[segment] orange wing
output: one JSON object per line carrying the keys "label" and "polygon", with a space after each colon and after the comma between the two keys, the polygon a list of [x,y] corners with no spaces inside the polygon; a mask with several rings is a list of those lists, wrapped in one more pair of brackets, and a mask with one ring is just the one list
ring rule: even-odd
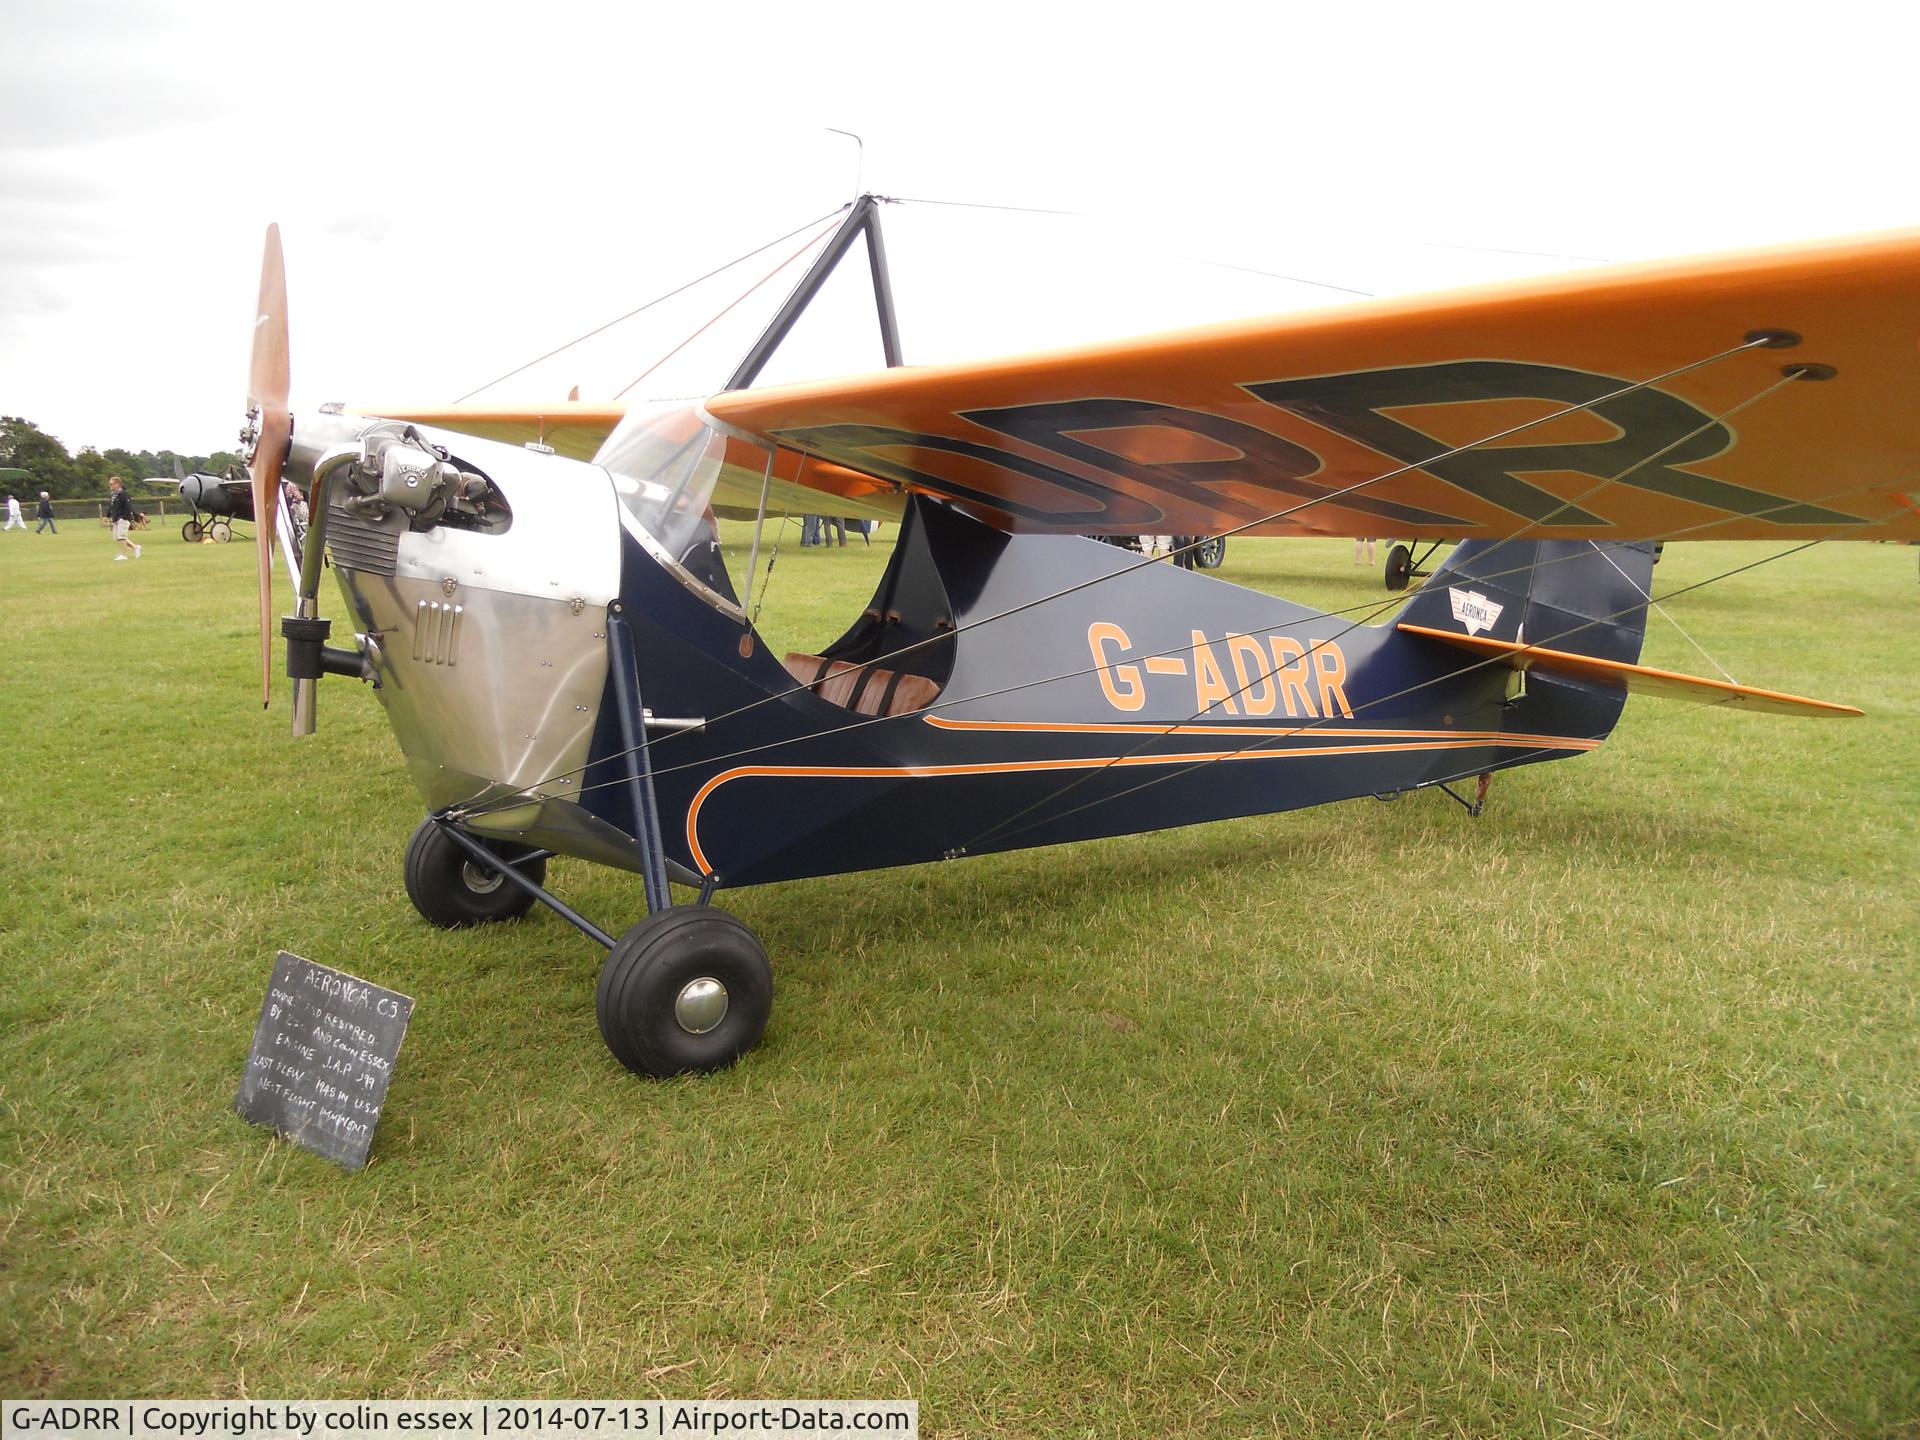
{"label": "orange wing", "polygon": [[539,406],[457,405],[433,407],[403,406],[388,408],[354,405],[353,413],[439,427],[510,444],[544,443],[568,458],[590,461],[611,431],[625,415],[627,407],[572,400]]}
{"label": "orange wing", "polygon": [[895,485],[943,497],[1002,529],[1039,532],[1322,533],[1452,539],[1533,533],[1548,538],[1920,538],[1920,263],[1920,231],[1791,249],[1615,268],[1450,294],[1373,302],[994,363],[891,371],[830,382],[720,394],[706,408],[720,423]]}

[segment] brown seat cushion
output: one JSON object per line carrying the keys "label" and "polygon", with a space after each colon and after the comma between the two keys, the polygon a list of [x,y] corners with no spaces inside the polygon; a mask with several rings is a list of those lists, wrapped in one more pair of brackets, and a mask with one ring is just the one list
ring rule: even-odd
{"label": "brown seat cushion", "polygon": [[810,688],[824,700],[867,716],[888,715],[907,714],[924,708],[938,696],[940,688],[934,681],[922,676],[869,666],[863,668],[846,662],[830,661],[820,656],[794,652],[785,657],[785,667],[797,682]]}

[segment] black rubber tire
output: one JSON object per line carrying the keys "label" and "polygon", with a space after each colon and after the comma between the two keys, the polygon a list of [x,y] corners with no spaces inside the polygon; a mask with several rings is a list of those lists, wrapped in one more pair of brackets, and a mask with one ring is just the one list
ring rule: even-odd
{"label": "black rubber tire", "polygon": [[196,543],[201,538],[202,528],[196,520],[190,519],[182,524],[181,533],[183,541],[187,543]]}
{"label": "black rubber tire", "polygon": [[1384,571],[1384,584],[1387,591],[1397,593],[1407,589],[1412,577],[1412,557],[1410,548],[1403,544],[1396,544],[1388,550]]}
{"label": "black rubber tire", "polygon": [[[635,1073],[661,1078],[688,1072],[709,1072],[728,1066],[756,1045],[764,1032],[772,1007],[772,970],[765,952],[749,928],[733,915],[710,906],[676,905],[647,917],[622,935],[606,959],[596,991],[596,1013],[603,1038],[616,1060]],[[726,989],[727,1009],[717,1025],[701,1034],[683,1029],[674,1012],[677,999],[689,982],[715,979]]]}
{"label": "black rubber tire", "polygon": [[[424,820],[411,837],[406,852],[404,872],[406,891],[417,911],[433,925],[451,929],[518,918],[528,913],[536,902],[534,896],[478,863],[435,824]],[[487,847],[508,861],[532,853],[531,847],[486,840]],[[545,884],[546,859],[515,867],[534,884]]]}
{"label": "black rubber tire", "polygon": [[1226,537],[1215,536],[1201,540],[1193,552],[1194,563],[1198,568],[1210,570],[1217,569],[1223,562],[1226,549]]}

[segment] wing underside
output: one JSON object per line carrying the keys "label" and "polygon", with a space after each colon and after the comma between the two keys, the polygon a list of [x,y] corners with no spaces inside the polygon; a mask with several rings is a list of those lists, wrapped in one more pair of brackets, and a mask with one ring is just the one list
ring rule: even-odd
{"label": "wing underside", "polygon": [[838,381],[719,394],[705,408],[723,426],[893,487],[935,495],[1004,530],[1043,533],[1328,534],[1453,539],[1535,533],[1547,538],[1920,538],[1920,310],[1920,231],[1817,246],[1617,268],[1445,295],[1380,301],[995,363],[890,371]]}

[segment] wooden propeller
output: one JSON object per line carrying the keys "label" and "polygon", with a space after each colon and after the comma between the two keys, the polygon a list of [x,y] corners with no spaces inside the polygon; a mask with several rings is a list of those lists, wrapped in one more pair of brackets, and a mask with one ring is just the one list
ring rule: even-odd
{"label": "wooden propeller", "polygon": [[269,701],[271,678],[271,613],[272,531],[279,482],[291,435],[292,418],[288,408],[290,377],[285,273],[278,225],[269,225],[266,233],[249,371],[249,414],[256,436],[249,469],[256,524],[260,646],[263,709]]}

